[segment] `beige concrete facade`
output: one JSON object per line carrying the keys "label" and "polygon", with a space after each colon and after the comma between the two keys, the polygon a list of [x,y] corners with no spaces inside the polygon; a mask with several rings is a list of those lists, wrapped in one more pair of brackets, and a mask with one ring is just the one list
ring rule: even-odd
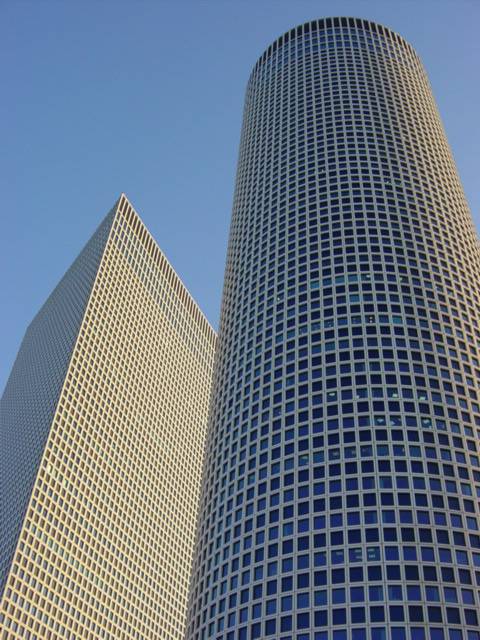
{"label": "beige concrete facade", "polygon": [[[28,329],[2,400],[2,442],[4,459],[19,458],[4,480],[5,522],[18,521],[18,529],[2,525],[0,553],[5,576],[0,587],[0,638],[58,639],[137,638],[179,639],[183,637],[216,335],[123,194],[97,234],[103,234],[95,259],[88,264],[94,275],[84,282],[87,293],[77,295],[87,262],[80,256]],[[37,366],[39,348],[52,355],[51,367]],[[60,381],[43,395],[37,389],[50,388],[49,374]],[[32,376],[31,394],[24,388],[27,372]],[[36,435],[36,425],[44,424],[44,440]],[[58,341],[61,357],[48,343]],[[71,338],[64,337],[64,325],[71,328]]]}

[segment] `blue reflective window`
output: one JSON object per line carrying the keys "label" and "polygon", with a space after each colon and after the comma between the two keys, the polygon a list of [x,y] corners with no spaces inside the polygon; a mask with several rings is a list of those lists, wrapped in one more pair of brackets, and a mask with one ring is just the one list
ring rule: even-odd
{"label": "blue reflective window", "polygon": [[364,587],[351,587],[350,590],[350,597],[352,602],[364,602],[365,600]]}
{"label": "blue reflective window", "polygon": [[332,594],[332,602],[335,604],[340,604],[345,602],[346,601],[345,594],[345,590],[346,589],[343,588],[339,589],[333,589]]}
{"label": "blue reflective window", "polygon": [[309,606],[309,593],[307,592],[305,593],[301,593],[297,594],[297,608],[301,609],[302,608],[308,608]]}
{"label": "blue reflective window", "polygon": [[369,586],[369,599],[372,601],[376,601],[383,600],[383,587],[380,585],[375,585],[373,586]]}

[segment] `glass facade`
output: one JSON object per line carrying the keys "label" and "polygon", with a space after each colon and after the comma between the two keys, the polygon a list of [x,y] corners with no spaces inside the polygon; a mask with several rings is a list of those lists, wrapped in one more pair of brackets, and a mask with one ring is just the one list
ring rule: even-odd
{"label": "glass facade", "polygon": [[480,247],[424,69],[411,46],[385,27],[358,19],[334,18],[307,23],[281,36],[259,59],[248,82],[225,280],[195,564],[192,583],[187,637],[191,640],[252,640],[479,640],[480,582],[480,418],[479,391]]}

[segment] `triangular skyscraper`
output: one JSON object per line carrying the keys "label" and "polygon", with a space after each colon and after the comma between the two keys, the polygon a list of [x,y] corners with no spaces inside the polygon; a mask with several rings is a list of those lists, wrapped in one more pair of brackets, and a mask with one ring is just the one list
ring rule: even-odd
{"label": "triangular skyscraper", "polygon": [[52,638],[182,638],[203,453],[215,338],[215,333],[123,194],[29,325],[1,401],[0,529],[0,629],[9,637]]}

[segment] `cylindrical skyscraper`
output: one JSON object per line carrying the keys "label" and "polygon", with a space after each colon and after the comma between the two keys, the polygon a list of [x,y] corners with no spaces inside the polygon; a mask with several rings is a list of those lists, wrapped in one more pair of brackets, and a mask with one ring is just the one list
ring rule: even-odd
{"label": "cylindrical skyscraper", "polygon": [[288,32],[272,44],[256,63],[248,84],[225,281],[197,552],[192,585],[188,639],[228,640],[479,640],[480,582],[480,405],[480,247],[423,66],[409,44],[385,27],[361,19],[335,18],[310,22]]}

